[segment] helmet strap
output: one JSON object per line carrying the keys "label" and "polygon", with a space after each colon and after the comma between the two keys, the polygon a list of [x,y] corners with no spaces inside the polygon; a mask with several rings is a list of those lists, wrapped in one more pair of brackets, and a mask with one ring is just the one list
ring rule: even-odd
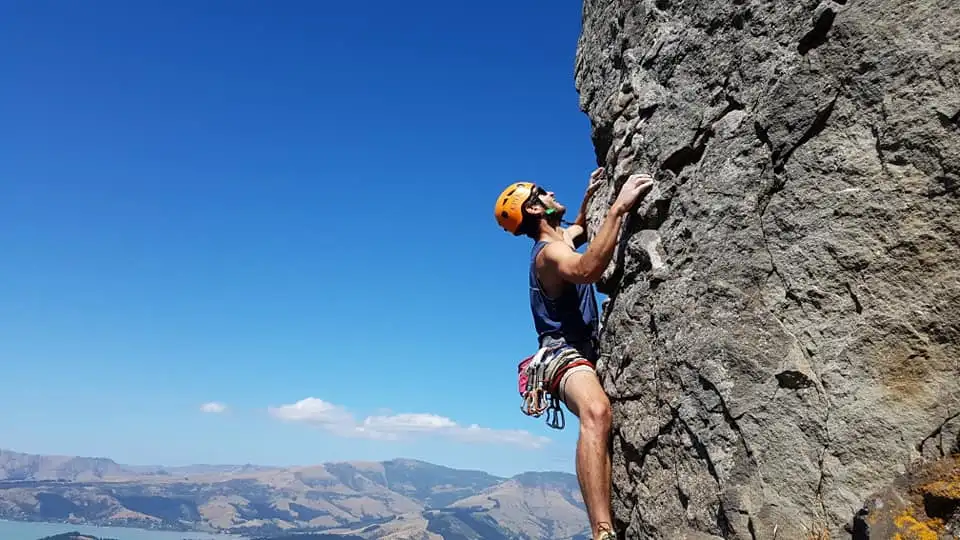
{"label": "helmet strap", "polygon": [[557,215],[557,210],[553,208],[548,208],[550,209],[545,209],[542,218],[555,226],[561,224],[565,222],[562,218]]}
{"label": "helmet strap", "polygon": [[[550,209],[546,209],[544,213],[545,216],[550,216],[555,213],[557,212],[557,210],[552,208]],[[573,225],[573,223],[569,221],[564,219],[560,219],[560,223],[569,226]]]}

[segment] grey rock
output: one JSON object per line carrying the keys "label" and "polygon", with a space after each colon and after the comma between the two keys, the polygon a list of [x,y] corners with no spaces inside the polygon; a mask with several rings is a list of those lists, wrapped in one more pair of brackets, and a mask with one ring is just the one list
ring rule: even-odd
{"label": "grey rock", "polygon": [[613,173],[588,206],[588,234],[595,234],[620,186],[632,173],[651,172],[657,183],[625,221],[616,253],[598,288],[611,297],[604,311],[600,373],[614,405],[614,517],[625,538],[665,538],[683,530],[728,538],[842,538],[865,501],[917,461],[935,459],[960,450],[960,147],[960,4],[954,0],[803,0],[798,2],[654,0],[585,0],[575,68],[581,108],[590,118],[597,163]]}

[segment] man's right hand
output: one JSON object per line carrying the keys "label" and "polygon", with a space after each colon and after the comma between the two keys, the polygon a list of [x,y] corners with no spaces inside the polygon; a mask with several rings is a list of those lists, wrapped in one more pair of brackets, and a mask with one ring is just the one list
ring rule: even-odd
{"label": "man's right hand", "polygon": [[618,215],[624,215],[629,211],[640,196],[650,190],[653,184],[653,177],[647,173],[639,173],[630,176],[621,188],[617,198],[611,207],[611,210]]}
{"label": "man's right hand", "polygon": [[547,276],[554,275],[564,281],[576,283],[594,283],[601,278],[612,257],[621,224],[624,216],[633,206],[640,196],[650,190],[653,184],[653,177],[645,172],[631,176],[624,184],[611,208],[610,213],[604,221],[585,253],[581,255],[564,242],[551,242],[541,252]]}

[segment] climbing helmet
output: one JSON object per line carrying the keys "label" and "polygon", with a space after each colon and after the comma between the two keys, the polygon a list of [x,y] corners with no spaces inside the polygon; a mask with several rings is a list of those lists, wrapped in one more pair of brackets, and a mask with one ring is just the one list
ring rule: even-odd
{"label": "climbing helmet", "polygon": [[505,188],[497,199],[494,210],[495,217],[499,225],[505,230],[515,235],[519,235],[521,226],[524,220],[524,205],[532,196],[544,192],[532,182],[515,182]]}

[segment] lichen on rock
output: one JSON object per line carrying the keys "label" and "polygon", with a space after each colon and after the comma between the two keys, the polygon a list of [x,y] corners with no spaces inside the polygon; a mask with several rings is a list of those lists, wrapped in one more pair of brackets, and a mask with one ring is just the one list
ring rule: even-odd
{"label": "lichen on rock", "polygon": [[806,0],[798,2],[655,0],[585,0],[575,70],[581,108],[590,118],[597,162],[612,174],[588,207],[588,233],[596,233],[618,188],[632,173],[652,171],[658,183],[624,224],[617,251],[598,288],[610,297],[604,313],[601,377],[614,405],[614,516],[625,538],[795,538],[847,536],[868,499],[919,462],[943,459],[960,450],[960,52],[960,4],[953,0]]}
{"label": "lichen on rock", "polygon": [[885,538],[900,540],[918,539],[929,540],[954,539],[960,537],[960,453],[940,459],[914,464],[903,474],[894,479],[888,486],[870,496],[862,509],[857,513],[852,528],[852,540],[863,540]]}

